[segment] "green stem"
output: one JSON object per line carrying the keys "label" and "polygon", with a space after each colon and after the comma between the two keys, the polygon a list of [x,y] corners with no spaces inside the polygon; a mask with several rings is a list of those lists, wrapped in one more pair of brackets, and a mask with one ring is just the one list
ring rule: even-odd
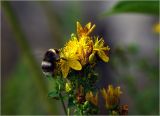
{"label": "green stem", "polygon": [[63,108],[66,115],[67,115],[67,112],[63,99],[61,92],[60,91],[59,95]]}
{"label": "green stem", "polygon": [[70,109],[68,107],[67,112],[67,116],[71,115],[70,114]]}

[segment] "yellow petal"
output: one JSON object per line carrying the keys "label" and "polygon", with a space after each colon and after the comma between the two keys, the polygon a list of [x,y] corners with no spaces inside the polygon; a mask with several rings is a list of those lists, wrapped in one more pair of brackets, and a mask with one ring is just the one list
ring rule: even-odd
{"label": "yellow petal", "polygon": [[108,96],[113,96],[114,90],[114,89],[112,85],[109,85],[108,88],[107,93],[110,95]]}
{"label": "yellow petal", "polygon": [[98,51],[98,55],[104,62],[108,62],[109,61],[109,57],[106,55],[104,51]]}
{"label": "yellow petal", "polygon": [[105,51],[107,50],[108,52],[110,49],[108,46],[107,47],[103,47],[99,49]]}
{"label": "yellow petal", "polygon": [[104,40],[102,38],[99,40],[98,41],[98,36],[95,41],[95,45],[94,46],[95,48],[99,48],[103,47],[104,43]]}
{"label": "yellow petal", "polygon": [[79,34],[82,29],[83,31],[83,29],[80,23],[78,21],[77,23],[77,33]]}
{"label": "yellow petal", "polygon": [[88,35],[93,31],[96,26],[95,24],[88,30],[87,35]]}
{"label": "yellow petal", "polygon": [[93,97],[93,94],[90,90],[90,96]]}
{"label": "yellow petal", "polygon": [[120,87],[116,87],[115,90],[115,95],[118,96],[123,93],[120,91]]}
{"label": "yellow petal", "polygon": [[99,43],[98,43],[100,48],[104,46],[104,41],[102,37],[99,41]]}
{"label": "yellow petal", "polygon": [[90,29],[91,25],[91,22],[88,23],[84,26],[88,29]]}
{"label": "yellow petal", "polygon": [[103,97],[106,98],[107,94],[105,89],[103,88],[101,91]]}
{"label": "yellow petal", "polygon": [[98,105],[98,93],[96,93],[95,100],[95,105]]}
{"label": "yellow petal", "polygon": [[89,61],[90,63],[94,63],[95,59],[95,53],[93,52],[89,57]]}
{"label": "yellow petal", "polygon": [[65,62],[62,62],[61,68],[63,77],[66,78],[68,74],[69,70],[69,66],[67,62],[63,61]]}
{"label": "yellow petal", "polygon": [[75,60],[68,60],[68,63],[71,68],[75,70],[81,70],[82,68],[82,67],[79,61]]}

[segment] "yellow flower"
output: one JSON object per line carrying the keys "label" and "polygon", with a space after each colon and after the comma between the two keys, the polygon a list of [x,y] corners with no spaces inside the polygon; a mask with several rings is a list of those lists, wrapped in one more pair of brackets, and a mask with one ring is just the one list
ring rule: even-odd
{"label": "yellow flower", "polygon": [[159,33],[160,33],[160,23],[159,23],[155,25],[154,28],[154,32]]}
{"label": "yellow flower", "polygon": [[109,85],[107,90],[104,89],[104,87],[101,91],[102,95],[104,98],[106,102],[106,106],[108,109],[112,109],[114,106],[118,105],[119,101],[119,97],[122,92],[120,91],[120,87],[113,88],[113,86],[111,85]]}
{"label": "yellow flower", "polygon": [[91,91],[87,93],[86,94],[86,100],[91,102],[92,103],[96,106],[98,105],[98,94],[97,92],[95,97]]}
{"label": "yellow flower", "polygon": [[82,69],[82,65],[85,65],[88,61],[89,56],[91,53],[93,49],[93,42],[91,38],[90,37],[86,37],[84,36],[79,38],[79,40],[75,37],[77,36],[73,36],[73,33],[70,40],[68,43],[67,42],[64,48],[60,51],[60,64],[62,72],[64,78],[66,78],[69,72],[70,68],[74,69],[75,70],[80,70]]}
{"label": "yellow flower", "polygon": [[78,47],[78,42],[77,38],[72,38],[74,39],[71,39],[61,51],[60,54],[60,59],[61,57],[60,62],[60,64],[62,72],[64,78],[66,78],[69,72],[70,68],[74,69],[75,70],[81,70],[82,68],[82,67],[79,61],[78,60],[77,52],[79,45]]}
{"label": "yellow flower", "polygon": [[95,43],[93,47],[93,52],[91,56],[93,57],[95,54],[96,52],[100,58],[105,62],[108,62],[109,60],[109,58],[106,54],[106,52],[110,50],[111,49],[107,46],[108,47],[104,47],[104,42],[103,38],[102,38],[98,40],[98,36],[95,41]]}
{"label": "yellow flower", "polygon": [[82,36],[87,36],[92,32],[96,25],[95,24],[92,26],[91,27],[91,22],[90,22],[87,24],[86,24],[84,28],[83,28],[79,22],[77,22],[77,33],[79,37]]}
{"label": "yellow flower", "polygon": [[65,90],[66,92],[70,92],[72,89],[71,83],[69,82],[67,82],[65,86]]}

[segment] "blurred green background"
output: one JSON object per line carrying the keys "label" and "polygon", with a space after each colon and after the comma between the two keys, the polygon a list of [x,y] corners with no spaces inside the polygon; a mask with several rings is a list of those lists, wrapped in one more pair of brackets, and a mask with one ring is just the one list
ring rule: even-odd
{"label": "blurred green background", "polygon": [[[108,1],[50,1],[46,2],[30,1],[15,1],[9,2],[2,1],[1,18],[1,114],[6,115],[35,115],[64,114],[60,101],[53,100],[47,97],[48,92],[54,88],[54,81],[49,80],[42,74],[41,67],[41,63],[45,51],[51,48],[61,48],[69,38],[71,33],[76,32],[76,21],[80,21],[84,25],[90,21],[96,25],[96,28],[93,34],[104,38],[106,43],[111,47],[110,56],[110,62],[106,64],[102,63],[98,64],[97,72],[99,73],[99,81],[97,85],[98,88],[106,87],[109,83],[115,86],[120,86],[123,93],[121,97],[121,104],[129,104],[129,114],[136,115],[143,115],[147,114],[152,115],[159,115],[159,34],[154,31],[154,25],[158,23],[159,19],[159,1]],[[100,114],[106,114],[103,102],[100,95],[99,100]]]}

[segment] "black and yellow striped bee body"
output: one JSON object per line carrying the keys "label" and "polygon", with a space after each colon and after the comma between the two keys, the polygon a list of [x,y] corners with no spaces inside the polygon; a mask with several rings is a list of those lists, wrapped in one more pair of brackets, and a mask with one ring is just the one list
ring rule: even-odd
{"label": "black and yellow striped bee body", "polygon": [[59,59],[59,50],[57,49],[49,49],[45,54],[41,65],[43,73],[46,75],[44,76],[53,76],[54,72],[55,72],[56,64],[56,63]]}

